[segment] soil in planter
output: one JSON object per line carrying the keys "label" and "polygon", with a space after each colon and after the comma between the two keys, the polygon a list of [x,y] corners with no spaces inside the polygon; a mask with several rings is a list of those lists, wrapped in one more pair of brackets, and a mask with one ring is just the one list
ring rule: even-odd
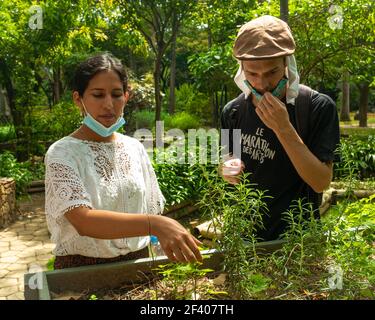
{"label": "soil in planter", "polygon": [[179,283],[168,280],[164,280],[157,276],[145,283],[134,285],[124,285],[118,288],[111,289],[107,288],[96,290],[87,290],[81,293],[67,292],[60,294],[51,293],[52,300],[217,300],[233,299],[228,294],[225,281],[226,277],[225,273],[219,272],[214,272],[206,276],[197,278],[196,281],[192,279]]}

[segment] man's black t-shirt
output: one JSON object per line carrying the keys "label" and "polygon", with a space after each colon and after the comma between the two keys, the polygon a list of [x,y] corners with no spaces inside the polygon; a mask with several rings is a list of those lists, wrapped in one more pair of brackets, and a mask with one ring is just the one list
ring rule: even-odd
{"label": "man's black t-shirt", "polygon": [[[258,116],[249,96],[245,103],[239,103],[239,97],[231,101],[224,107],[221,117],[222,129],[241,129],[241,158],[245,165],[245,172],[251,172],[250,181],[257,184],[259,189],[264,190],[272,198],[264,198],[269,211],[263,222],[265,229],[258,232],[258,236],[266,241],[278,238],[285,231],[286,223],[283,219],[282,213],[286,212],[297,199],[302,199],[313,204],[317,217],[319,214],[318,209],[321,199],[321,194],[318,194],[301,179],[273,131],[266,126]],[[315,92],[312,96],[312,108],[310,116],[309,133],[305,143],[311,152],[322,162],[336,161],[335,152],[339,142],[339,122],[335,104],[329,96]],[[295,105],[286,104],[292,126],[296,127]],[[228,149],[232,152],[233,145],[231,140]]]}

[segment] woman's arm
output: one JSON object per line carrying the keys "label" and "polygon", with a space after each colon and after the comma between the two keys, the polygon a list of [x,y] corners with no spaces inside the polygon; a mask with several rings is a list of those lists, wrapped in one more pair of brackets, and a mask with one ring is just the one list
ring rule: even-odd
{"label": "woman's arm", "polygon": [[192,235],[180,224],[177,221],[164,216],[156,215],[136,214],[122,213],[104,210],[93,210],[86,207],[79,207],[66,212],[65,216],[81,236],[86,236],[99,239],[117,239],[129,237],[144,236],[151,234],[157,236],[164,251],[170,260],[184,262],[192,262],[197,260],[202,261],[198,246],[202,243]]}

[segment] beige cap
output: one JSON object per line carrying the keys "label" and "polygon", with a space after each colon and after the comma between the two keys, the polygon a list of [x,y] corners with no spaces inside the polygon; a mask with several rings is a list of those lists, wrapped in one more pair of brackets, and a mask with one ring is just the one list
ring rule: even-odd
{"label": "beige cap", "polygon": [[295,43],[290,29],[287,23],[282,20],[272,16],[266,15],[255,19],[243,25],[240,29],[234,44],[233,53],[236,58],[240,60],[249,60],[273,58],[291,55],[295,52]]}

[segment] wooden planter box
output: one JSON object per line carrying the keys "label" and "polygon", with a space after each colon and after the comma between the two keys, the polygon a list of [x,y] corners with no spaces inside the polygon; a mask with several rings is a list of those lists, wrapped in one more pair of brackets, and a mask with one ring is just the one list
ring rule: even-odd
{"label": "wooden planter box", "polygon": [[[79,293],[89,289],[90,290],[108,288],[115,288],[127,284],[132,284],[145,282],[146,276],[152,274],[152,270],[159,265],[169,263],[167,257],[148,258],[91,266],[87,266],[35,273],[24,274],[24,295],[26,300],[52,300],[51,296],[51,292],[58,294],[66,292],[75,292]],[[201,251],[202,255],[210,255],[210,257],[203,260],[202,268],[209,268],[217,271],[222,270],[223,254],[219,251],[215,249]],[[277,240],[266,242],[258,243],[257,250],[260,253],[270,253],[280,248],[284,242],[283,240]]]}

